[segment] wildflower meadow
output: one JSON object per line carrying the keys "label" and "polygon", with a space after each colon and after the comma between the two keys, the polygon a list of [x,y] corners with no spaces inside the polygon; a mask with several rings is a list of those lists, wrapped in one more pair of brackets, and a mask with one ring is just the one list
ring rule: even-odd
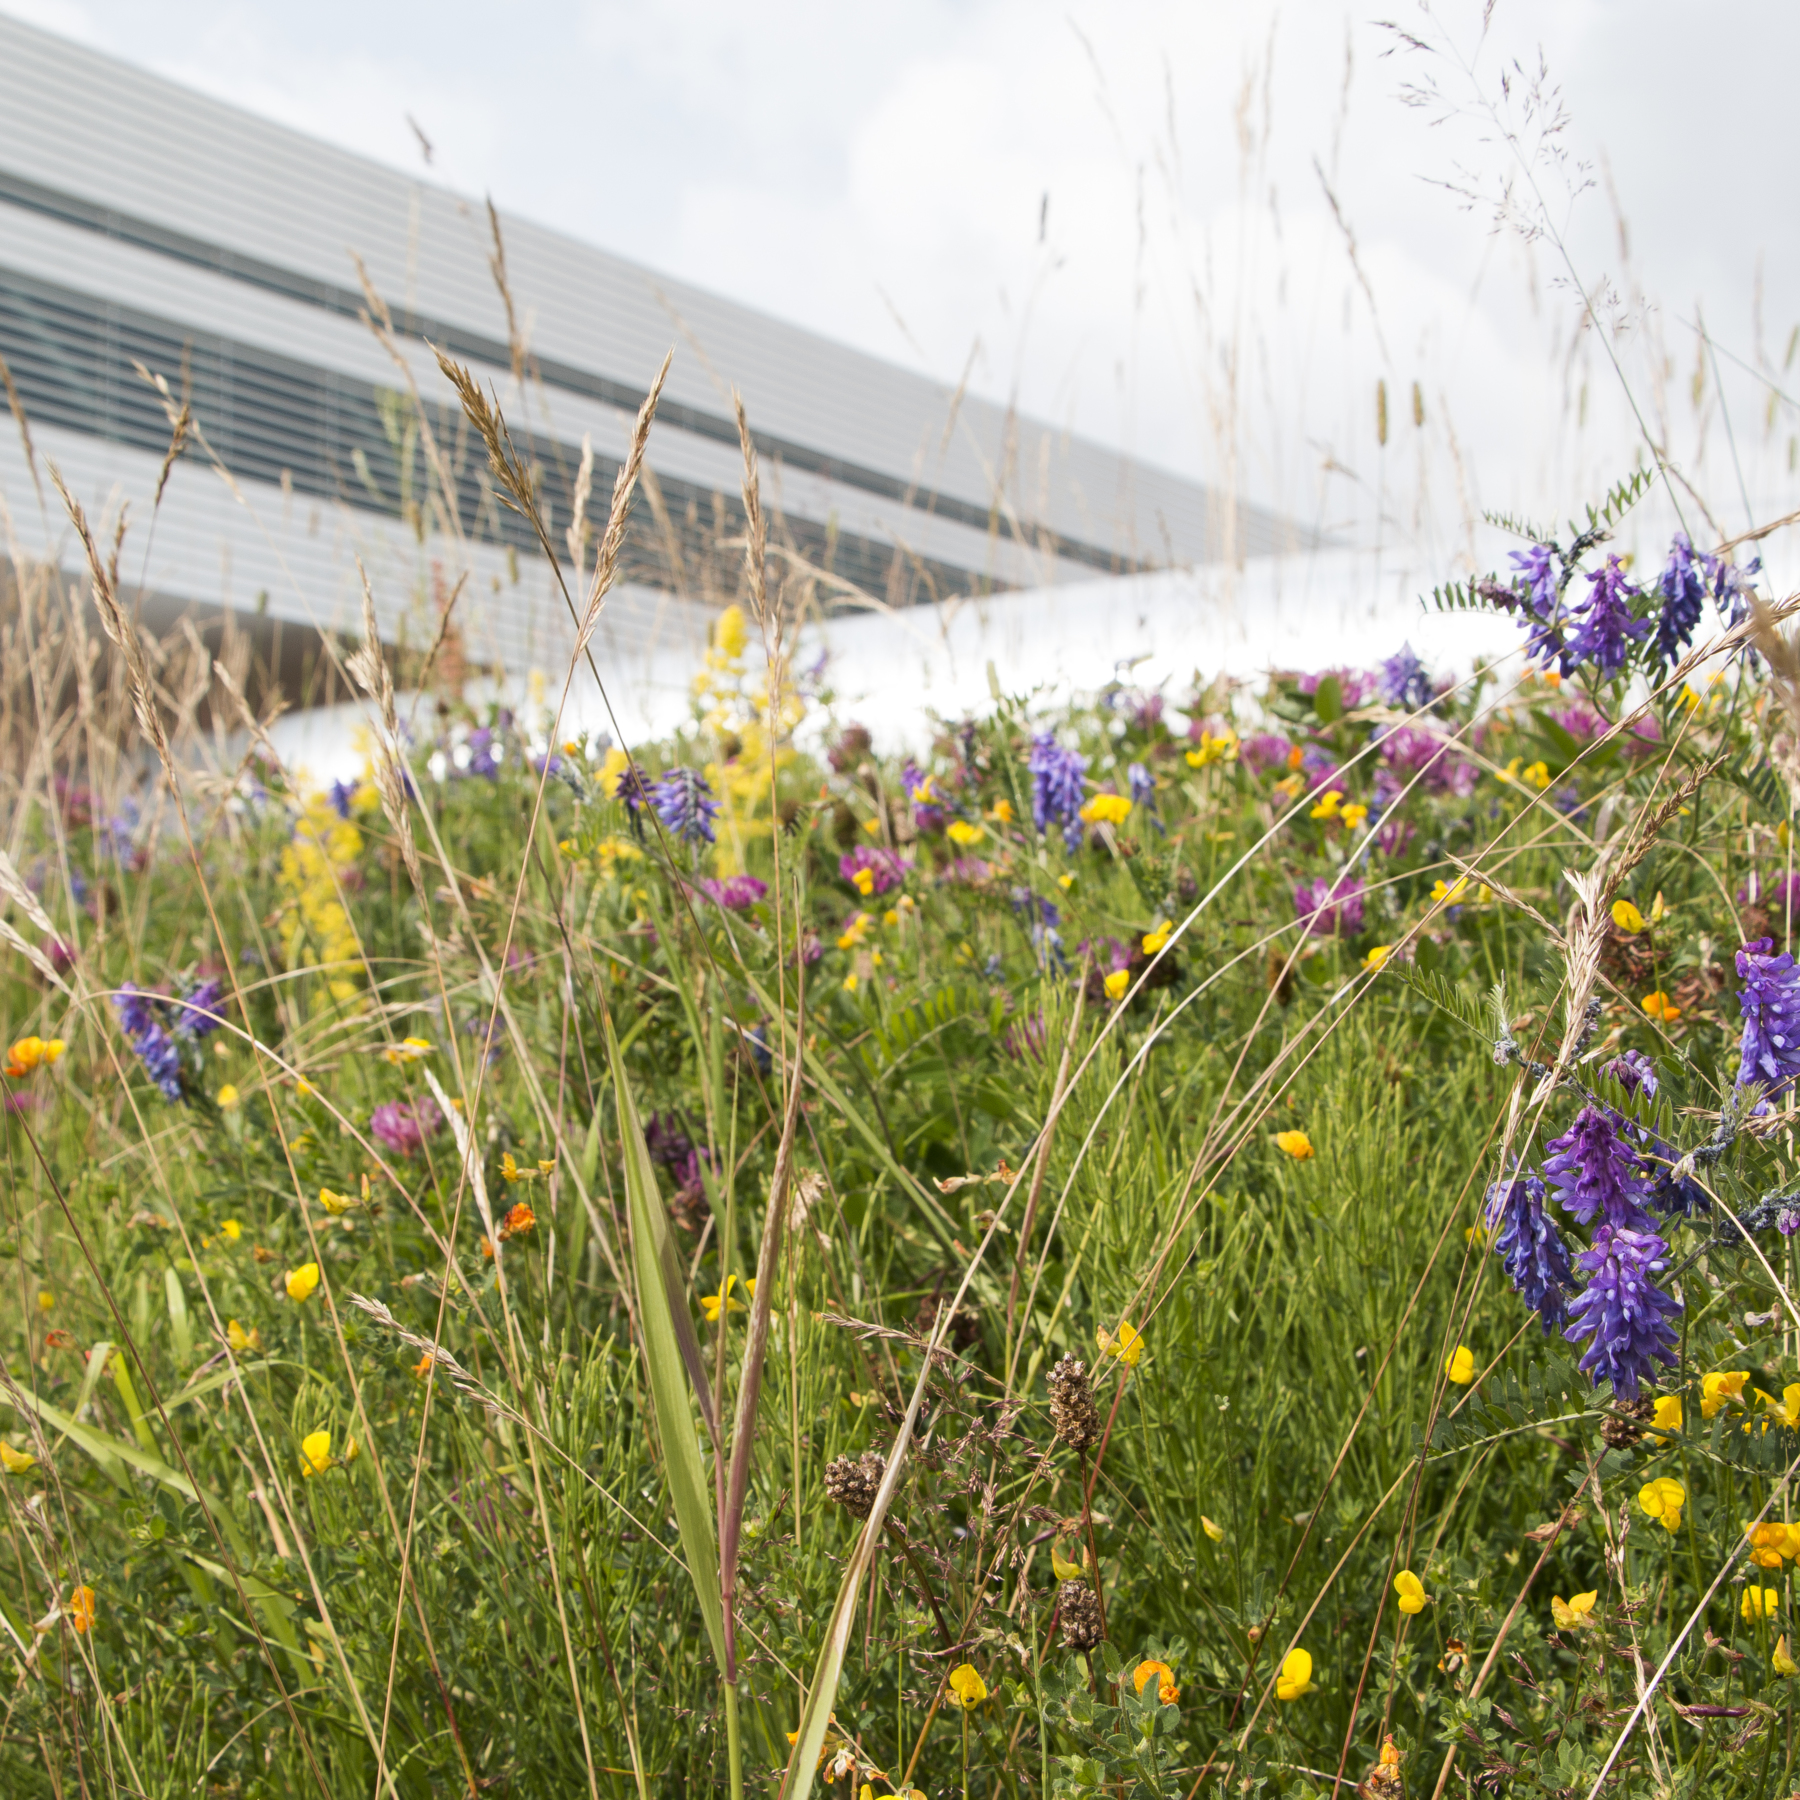
{"label": "wildflower meadow", "polygon": [[[1526,528],[1503,566],[1433,602],[1512,614],[1518,652],[1475,669],[1433,669],[1399,641],[1369,665],[1076,694],[1011,692],[902,746],[874,743],[798,653],[792,584],[767,549],[749,454],[742,595],[718,615],[686,727],[656,744],[571,725],[561,673],[509,706],[364,638],[326,644],[367,704],[364,776],[319,790],[285,768],[230,663],[139,632],[89,528],[90,593],[25,569],[4,655],[10,756],[0,1001],[5,1026],[4,1657],[0,1787],[13,1796],[886,1795],[1783,1795],[1794,1788],[1800,1317],[1793,1302],[1800,1004],[1792,818],[1800,780],[1800,652],[1747,544],[1621,550],[1651,481],[1634,475],[1563,533]],[[567,575],[582,667],[633,499],[634,453],[592,560]],[[491,404],[465,375],[461,395],[498,487],[529,518],[535,493]]]}

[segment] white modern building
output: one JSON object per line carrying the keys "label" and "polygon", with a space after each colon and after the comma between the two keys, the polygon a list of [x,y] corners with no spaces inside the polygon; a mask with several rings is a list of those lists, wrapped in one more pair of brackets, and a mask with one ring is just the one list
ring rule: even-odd
{"label": "white modern building", "polygon": [[[744,395],[783,566],[808,576],[819,608],[888,607],[1231,560],[1300,546],[1304,533],[1200,486],[518,219],[501,216],[507,292],[494,272],[495,234],[486,205],[292,132],[12,19],[0,18],[0,349],[30,434],[0,429],[0,496],[17,555],[51,551],[73,569],[75,550],[40,465],[50,460],[96,518],[129,504],[134,522],[123,561],[148,608],[192,607],[324,630],[354,628],[360,606],[359,558],[372,579],[384,635],[416,643],[435,632],[437,608],[462,580],[457,620],[471,662],[560,670],[571,635],[566,608],[531,529],[496,498],[483,456],[432,357],[436,345],[491,388],[537,478],[559,549],[585,438],[594,447],[593,510],[601,515],[636,410],[667,349],[676,351],[625,556],[627,576],[597,647],[615,660],[686,643],[738,579],[741,464],[729,390]],[[150,511],[171,431],[158,376],[199,428],[175,465],[152,535]],[[360,270],[394,320],[393,353],[377,339]],[[426,458],[421,421],[436,438],[450,477],[440,483]]]}

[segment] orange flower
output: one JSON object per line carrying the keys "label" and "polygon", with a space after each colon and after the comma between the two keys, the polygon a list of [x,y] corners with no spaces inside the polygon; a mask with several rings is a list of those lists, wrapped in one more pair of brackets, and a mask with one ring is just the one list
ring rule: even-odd
{"label": "orange flower", "polygon": [[55,1062],[64,1052],[66,1045],[62,1039],[44,1040],[36,1036],[29,1036],[11,1044],[4,1072],[9,1078],[17,1079],[28,1075],[41,1065]]}
{"label": "orange flower", "polygon": [[1681,1015],[1681,1009],[1675,1006],[1665,992],[1659,989],[1643,997],[1641,1004],[1642,1009],[1649,1018],[1665,1024],[1674,1024]]}
{"label": "orange flower", "polygon": [[535,1214],[526,1202],[518,1202],[507,1212],[499,1234],[503,1241],[532,1232],[536,1223]]}
{"label": "orange flower", "polygon": [[1158,1678],[1158,1697],[1162,1704],[1173,1705],[1179,1701],[1180,1691],[1174,1680],[1173,1672],[1167,1663],[1149,1659],[1139,1662],[1134,1672],[1134,1690],[1140,1694],[1153,1675]]}
{"label": "orange flower", "polygon": [[73,1590],[66,1609],[77,1634],[84,1634],[91,1630],[96,1620],[96,1598],[93,1588],[82,1584]]}

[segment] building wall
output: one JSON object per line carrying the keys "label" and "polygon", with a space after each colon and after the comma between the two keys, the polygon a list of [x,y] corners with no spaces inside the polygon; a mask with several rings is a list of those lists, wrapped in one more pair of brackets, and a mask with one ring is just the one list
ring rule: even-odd
{"label": "building wall", "polygon": [[[502,508],[426,339],[464,363],[498,398],[560,541],[584,437],[596,455],[592,511],[602,512],[637,403],[671,345],[676,355],[650,451],[655,490],[639,502],[625,566],[632,584],[673,597],[651,611],[685,631],[737,581],[741,467],[727,391],[743,392],[785,568],[829,568],[813,595],[823,607],[890,605],[1294,547],[1299,536],[1269,514],[1226,504],[1204,488],[909,373],[522,220],[502,219],[509,285],[525,329],[523,381],[489,261],[494,243],[484,206],[246,114],[7,18],[0,25],[0,344],[37,439],[94,512],[127,497],[142,517],[168,441],[164,401],[131,366],[138,362],[189,399],[205,442],[189,446],[166,492],[143,580],[162,594],[328,626],[359,606],[356,556],[371,570],[384,632],[429,629],[432,588],[466,573],[481,626],[507,664],[554,663],[567,644],[567,615],[526,523]],[[23,447],[10,434],[0,452],[0,493],[20,529],[36,509]],[[397,324],[391,355],[364,320],[358,258]],[[418,443],[421,412],[453,473],[442,493]]]}

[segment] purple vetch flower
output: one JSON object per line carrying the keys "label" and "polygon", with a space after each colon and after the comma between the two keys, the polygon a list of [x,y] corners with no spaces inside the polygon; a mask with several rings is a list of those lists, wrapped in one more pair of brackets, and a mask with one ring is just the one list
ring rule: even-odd
{"label": "purple vetch flower", "polygon": [[1434,687],[1425,666],[1408,643],[1404,642],[1399,651],[1382,662],[1379,677],[1379,687],[1382,700],[1389,706],[1401,710],[1413,711],[1428,705],[1434,697]]}
{"label": "purple vetch flower", "polygon": [[220,978],[212,978],[198,984],[182,997],[186,1004],[178,1010],[174,1028],[179,1034],[194,1039],[204,1038],[223,1024],[221,1013],[225,986]]}
{"label": "purple vetch flower", "polygon": [[164,1008],[160,997],[128,984],[111,998],[124,1034],[153,1083],[172,1103],[185,1101],[180,1051],[162,1019]]}
{"label": "purple vetch flower", "polygon": [[1355,935],[1364,928],[1364,884],[1359,878],[1340,878],[1335,882],[1320,876],[1310,883],[1302,883],[1293,891],[1297,917],[1305,922],[1307,934],[1312,936]]}
{"label": "purple vetch flower", "polygon": [[1415,833],[1415,826],[1402,820],[1392,820],[1383,823],[1375,834],[1374,843],[1380,853],[1391,858],[1397,858],[1403,854]]}
{"label": "purple vetch flower", "polygon": [[1567,1318],[1568,1296],[1577,1290],[1567,1246],[1545,1209],[1545,1186],[1537,1175],[1515,1174],[1510,1180],[1494,1184],[1488,1191],[1485,1222],[1511,1283],[1530,1309],[1539,1314],[1546,1337]]}
{"label": "purple vetch flower", "polygon": [[1548,715],[1551,721],[1578,743],[1585,744],[1593,741],[1610,729],[1608,721],[1586,704],[1578,702],[1569,706],[1551,711]]}
{"label": "purple vetch flower", "polygon": [[351,817],[352,805],[358,784],[341,780],[334,780],[329,787],[327,795],[329,802],[340,818],[347,820]]}
{"label": "purple vetch flower", "polygon": [[935,778],[925,773],[909,758],[902,767],[902,784],[912,809],[914,825],[923,833],[934,834],[942,832],[946,823],[946,814]]}
{"label": "purple vetch flower", "polygon": [[703,878],[695,884],[698,891],[705,897],[728,911],[743,912],[763,900],[768,892],[767,883],[746,873],[721,879]]}
{"label": "purple vetch flower", "polygon": [[480,728],[470,733],[467,740],[468,758],[465,773],[493,780],[498,778],[502,746],[497,744],[495,732],[486,728]]}
{"label": "purple vetch flower", "polygon": [[861,872],[867,871],[870,879],[867,891],[868,896],[878,896],[902,885],[907,866],[897,852],[878,846],[858,845],[839,859],[839,876],[862,892],[864,886],[856,879]]}
{"label": "purple vetch flower", "polygon": [[1515,570],[1509,603],[1500,589],[1501,603],[1516,606],[1528,630],[1527,659],[1545,665],[1556,660],[1564,676],[1573,672],[1574,657],[1564,635],[1571,618],[1563,604],[1558,573],[1554,565],[1555,552],[1550,545],[1535,544],[1525,551],[1508,553]]}
{"label": "purple vetch flower", "polygon": [[1660,1086],[1651,1059],[1641,1050],[1629,1050],[1605,1064],[1605,1072],[1618,1082],[1627,1093],[1634,1096],[1641,1092],[1654,1099]]}
{"label": "purple vetch flower", "polygon": [[1154,778],[1142,762],[1132,762],[1127,770],[1129,797],[1134,807],[1152,811],[1156,808],[1156,784]]}
{"label": "purple vetch flower", "polygon": [[1617,1394],[1628,1400],[1636,1399],[1640,1386],[1652,1377],[1654,1364],[1677,1365],[1677,1336],[1669,1320],[1680,1312],[1680,1304],[1654,1284],[1653,1277],[1662,1271],[1669,1246],[1654,1230],[1602,1224],[1596,1230],[1592,1247],[1575,1258],[1577,1267],[1588,1278],[1585,1286],[1568,1308],[1569,1323],[1563,1334],[1567,1342],[1590,1344],[1579,1365],[1595,1384],[1609,1380]]}
{"label": "purple vetch flower", "polygon": [[1066,846],[1072,851],[1080,847],[1084,829],[1078,813],[1083,802],[1083,781],[1088,759],[1080,752],[1060,746],[1050,730],[1035,737],[1027,764],[1033,779],[1033,813],[1035,828],[1042,834],[1054,823],[1062,824]]}
{"label": "purple vetch flower", "polygon": [[1641,1160],[1650,1178],[1649,1201],[1661,1214],[1691,1219],[1711,1211],[1711,1199],[1705,1189],[1692,1174],[1677,1171],[1677,1154],[1654,1132],[1639,1130],[1646,1144]]}
{"label": "purple vetch flower", "polygon": [[1628,580],[1618,555],[1611,555],[1603,568],[1588,575],[1591,592],[1578,610],[1578,622],[1569,647],[1575,663],[1591,661],[1603,677],[1610,678],[1623,670],[1632,642],[1643,638],[1650,630],[1650,620],[1634,617],[1629,601],[1640,596],[1642,591]]}
{"label": "purple vetch flower", "polygon": [[1613,1227],[1648,1228],[1646,1183],[1638,1155],[1621,1134],[1619,1116],[1608,1108],[1591,1104],[1582,1109],[1566,1134],[1548,1144],[1542,1174],[1555,1189],[1555,1200],[1581,1224],[1592,1224],[1598,1215]]}
{"label": "purple vetch flower", "polygon": [[1791,953],[1773,954],[1773,938],[1764,937],[1745,944],[1736,955],[1737,972],[1743,985],[1739,998],[1743,1021],[1737,1086],[1756,1081],[1767,1083],[1772,1095],[1787,1086],[1800,1072],[1800,976]]}
{"label": "purple vetch flower", "polygon": [[397,1155],[410,1156],[417,1153],[426,1139],[442,1127],[443,1115],[432,1098],[422,1098],[416,1102],[392,1101],[376,1107],[371,1115],[370,1132],[384,1148]]}
{"label": "purple vetch flower", "polygon": [[697,770],[684,766],[679,766],[668,771],[650,790],[651,801],[665,829],[679,841],[693,846],[715,841],[713,822],[720,807],[706,780]]}
{"label": "purple vetch flower", "polygon": [[1710,569],[1713,576],[1715,602],[1721,616],[1730,627],[1741,624],[1748,615],[1750,598],[1755,589],[1755,578],[1761,569],[1761,561],[1759,556],[1741,567],[1725,559],[1710,559]]}
{"label": "purple vetch flower", "polygon": [[1674,664],[1692,641],[1700,619],[1707,586],[1703,564],[1694,554],[1686,532],[1675,532],[1658,588],[1663,604],[1657,620],[1653,650],[1660,668]]}
{"label": "purple vetch flower", "polygon": [[1286,770],[1292,751],[1292,746],[1287,738],[1271,733],[1259,733],[1241,741],[1239,748],[1239,761],[1259,775],[1275,769]]}
{"label": "purple vetch flower", "polygon": [[1162,722],[1165,704],[1164,696],[1159,692],[1133,694],[1126,703],[1126,714],[1128,722],[1133,728],[1141,732],[1149,732]]}

